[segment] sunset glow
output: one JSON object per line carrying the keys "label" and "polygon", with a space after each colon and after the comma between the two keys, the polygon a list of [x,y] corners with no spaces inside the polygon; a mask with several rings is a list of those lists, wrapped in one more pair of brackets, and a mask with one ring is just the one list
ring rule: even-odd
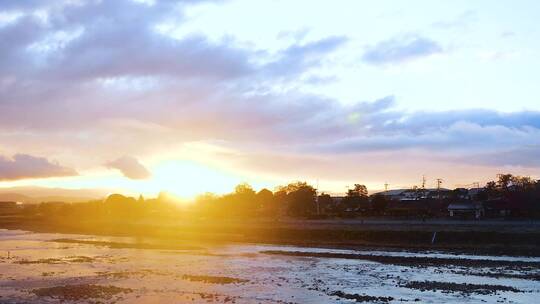
{"label": "sunset glow", "polygon": [[343,193],[347,186],[359,182],[370,186],[370,191],[382,190],[387,183],[392,188],[419,186],[423,175],[432,187],[440,177],[448,187],[486,182],[503,169],[513,174],[538,177],[540,113],[536,80],[540,65],[538,32],[534,30],[536,1],[525,1],[508,12],[505,6],[486,1],[445,3],[423,2],[421,12],[406,4],[387,1],[369,5],[343,0],[340,4],[305,1],[244,1],[169,3],[127,0],[123,1],[62,1],[32,5],[4,4],[0,17],[2,52],[0,83],[0,187],[27,186],[120,190],[135,194],[157,195],[162,190],[189,197],[205,191],[224,193],[241,181],[270,189],[294,179],[318,183],[321,191]]}

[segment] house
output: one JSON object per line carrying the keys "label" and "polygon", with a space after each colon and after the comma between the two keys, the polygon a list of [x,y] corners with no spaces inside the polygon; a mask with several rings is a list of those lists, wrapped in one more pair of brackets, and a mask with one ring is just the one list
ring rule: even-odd
{"label": "house", "polygon": [[393,190],[390,190],[382,192],[379,193],[383,195],[388,199],[394,201],[415,201],[421,198],[422,194],[420,189],[397,189]]}
{"label": "house", "polygon": [[452,203],[448,205],[448,210],[450,217],[473,217],[476,219],[478,219],[486,214],[482,203],[478,203],[466,201],[464,202],[460,202]]}
{"label": "house", "polygon": [[449,198],[452,192],[451,190],[443,188],[439,189],[431,189],[415,188],[410,189],[398,189],[385,191],[380,193],[390,200],[406,202],[411,202],[420,200],[431,199],[444,199]]}
{"label": "house", "polygon": [[410,189],[397,189],[393,190],[390,190],[382,192],[379,193],[383,195],[388,199],[391,200],[400,200],[404,195],[403,193]]}

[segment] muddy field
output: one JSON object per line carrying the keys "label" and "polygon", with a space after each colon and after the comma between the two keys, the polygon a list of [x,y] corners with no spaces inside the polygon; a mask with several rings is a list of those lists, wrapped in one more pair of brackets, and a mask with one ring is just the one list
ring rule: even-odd
{"label": "muddy field", "polygon": [[433,251],[376,251],[338,250],[292,246],[256,245],[212,245],[196,243],[161,243],[152,239],[117,237],[95,237],[80,235],[44,234],[12,230],[0,230],[0,303],[244,303],[511,303],[536,303],[540,293],[540,257],[481,256],[444,253]]}

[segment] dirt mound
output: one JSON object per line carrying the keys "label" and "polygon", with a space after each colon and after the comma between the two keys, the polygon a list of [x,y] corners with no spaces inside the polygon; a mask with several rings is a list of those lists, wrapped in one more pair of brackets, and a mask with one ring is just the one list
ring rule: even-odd
{"label": "dirt mound", "polygon": [[446,293],[454,292],[458,292],[464,294],[482,294],[484,295],[493,294],[499,291],[522,292],[514,287],[499,285],[480,284],[458,283],[447,282],[427,281],[411,281],[404,283],[400,283],[399,286],[423,291],[430,290],[439,290]]}
{"label": "dirt mound", "polygon": [[345,293],[341,291],[337,291],[330,294],[330,295],[339,297],[340,298],[351,300],[355,300],[357,302],[383,303],[387,303],[394,300],[394,298],[392,297],[381,297],[365,295],[355,294],[351,294]]}

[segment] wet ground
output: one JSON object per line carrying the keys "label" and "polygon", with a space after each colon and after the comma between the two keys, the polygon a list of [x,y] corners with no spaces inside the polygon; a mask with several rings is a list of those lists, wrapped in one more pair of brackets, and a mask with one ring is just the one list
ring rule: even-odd
{"label": "wet ground", "polygon": [[527,303],[537,303],[540,296],[540,258],[451,255],[434,252],[402,252],[337,250],[289,246],[241,245],[210,245],[158,242],[146,239],[34,233],[11,230],[0,230],[0,303],[275,303]]}

